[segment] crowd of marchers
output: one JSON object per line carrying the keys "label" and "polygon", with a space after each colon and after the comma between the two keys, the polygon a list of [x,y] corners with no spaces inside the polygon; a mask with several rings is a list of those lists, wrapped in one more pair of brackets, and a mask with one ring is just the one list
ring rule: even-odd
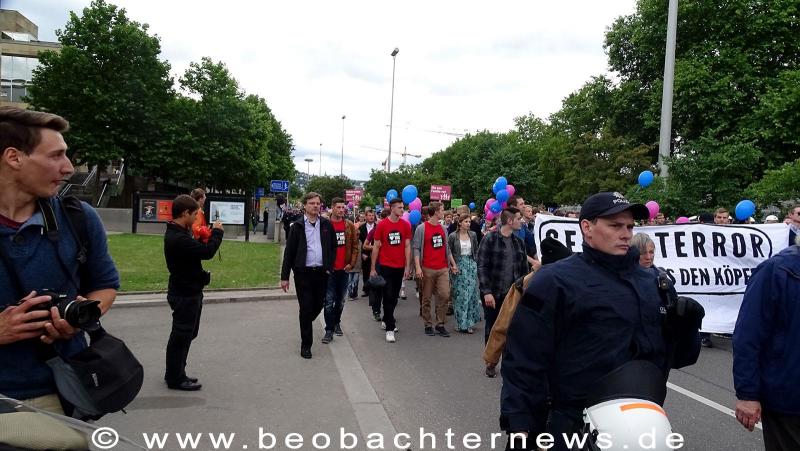
{"label": "crowd of marchers", "polygon": [[[605,192],[591,195],[569,215],[577,219],[583,238],[582,252],[575,254],[554,239],[544,239],[537,250],[532,230],[536,214],[549,214],[514,195],[492,224],[483,223],[465,207],[447,213],[439,202],[431,202],[422,221],[414,226],[403,219],[404,204],[397,198],[377,214],[369,210],[350,220],[344,199],[330,199],[328,211],[321,211],[323,200],[316,192],[304,195],[300,213],[287,220],[287,240],[281,270],[281,288],[288,290],[292,274],[298,301],[301,358],[312,359],[313,321],[324,309],[325,325],[324,344],[344,333],[342,321],[346,298],[356,299],[360,287],[381,330],[375,346],[396,346],[399,329],[393,310],[412,285],[419,291],[420,324],[403,326],[403,331],[447,338],[451,306],[456,330],[470,335],[483,320],[485,375],[494,378],[500,363],[500,427],[510,434],[508,449],[534,449],[535,444],[511,439],[550,433],[556,437],[555,450],[567,449],[561,434],[577,433],[598,425],[587,421],[586,411],[646,386],[653,390],[636,394],[651,411],[662,408],[669,370],[694,364],[700,354],[703,307],[692,299],[678,295],[654,262],[653,241],[645,234],[633,235],[634,224],[648,222],[650,214],[644,205],[630,203],[621,194]],[[63,134],[70,124],[58,115],[0,106],[0,394],[41,410],[70,414],[74,407],[62,395],[49,361],[71,357],[89,347],[81,323],[71,320],[61,300],[96,301],[98,315],[109,313],[121,283],[110,255],[100,217],[89,204],[67,202],[57,196],[60,185],[74,173]],[[750,276],[733,336],[736,419],[750,431],[761,421],[767,450],[800,450],[800,326],[800,246],[795,242],[759,265]],[[204,288],[211,281],[201,262],[214,256],[222,243],[223,227],[218,221],[209,228],[203,216],[204,191],[175,197],[164,237],[164,253],[169,271],[168,299],[173,321],[167,344],[164,378],[168,388],[183,391],[201,390],[199,377],[186,375],[186,359],[199,330]],[[25,448],[13,431],[24,430],[29,417],[0,409],[0,440],[0,447]],[[787,221],[793,241],[800,225],[800,206],[791,209]],[[698,221],[730,221],[727,212],[718,210],[714,216],[698,215]],[[87,449],[85,439],[78,438],[62,449]],[[71,223],[70,208],[79,210],[80,228]],[[42,293],[46,287],[62,297]],[[623,378],[634,368],[635,379]]]}

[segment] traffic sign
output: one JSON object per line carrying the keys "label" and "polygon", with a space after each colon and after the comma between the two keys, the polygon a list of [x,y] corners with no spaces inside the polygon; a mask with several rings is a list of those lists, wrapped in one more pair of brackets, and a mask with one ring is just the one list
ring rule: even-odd
{"label": "traffic sign", "polygon": [[289,192],[289,182],[284,180],[272,180],[270,184],[270,190],[273,192]]}
{"label": "traffic sign", "polygon": [[258,198],[264,197],[265,192],[264,187],[257,187],[255,191],[255,197]]}

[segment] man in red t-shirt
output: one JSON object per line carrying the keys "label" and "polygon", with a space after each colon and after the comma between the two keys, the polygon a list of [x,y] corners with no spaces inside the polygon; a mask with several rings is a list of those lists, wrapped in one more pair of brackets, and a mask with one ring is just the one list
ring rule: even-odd
{"label": "man in red t-shirt", "polygon": [[336,240],[336,252],[334,260],[333,271],[330,275],[325,299],[324,316],[327,330],[321,342],[326,344],[332,342],[334,333],[339,336],[343,335],[340,324],[348,282],[348,273],[357,262],[358,254],[358,234],[357,230],[352,222],[344,218],[345,212],[345,201],[341,198],[333,198],[331,204],[330,221],[334,229]]}
{"label": "man in red t-shirt", "polygon": [[386,333],[386,341],[391,343],[396,342],[394,310],[397,304],[402,281],[409,276],[409,266],[411,255],[411,225],[406,221],[401,219],[404,207],[401,199],[393,199],[390,203],[390,216],[380,221],[376,227],[372,255],[371,277],[380,274],[384,279],[386,283],[383,290],[383,310]]}
{"label": "man in red t-shirt", "polygon": [[[451,336],[445,327],[447,309],[450,296],[450,284],[448,270],[448,263],[451,259],[446,230],[440,222],[444,214],[443,204],[437,202],[433,202],[427,207],[429,219],[416,228],[412,244],[417,281],[422,284],[420,300],[421,304],[420,315],[424,322],[426,335],[433,336],[437,334],[444,337]],[[431,298],[435,290],[436,294],[436,327],[434,332],[431,316]]]}

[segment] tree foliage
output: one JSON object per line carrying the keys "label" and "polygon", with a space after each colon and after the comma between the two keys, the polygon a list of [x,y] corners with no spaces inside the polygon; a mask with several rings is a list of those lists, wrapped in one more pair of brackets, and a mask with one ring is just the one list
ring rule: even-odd
{"label": "tree foliage", "polygon": [[158,153],[165,142],[162,125],[166,117],[167,108],[174,96],[168,63],[160,60],[160,39],[148,34],[148,25],[129,20],[124,10],[100,0],[94,0],[81,16],[72,13],[64,29],[55,31],[63,47],[59,52],[48,51],[40,55],[40,66],[34,71],[32,83],[28,91],[28,101],[34,109],[52,112],[63,116],[71,122],[71,131],[68,138],[70,146],[77,151],[77,162],[104,166],[110,161],[124,157],[134,168],[150,153]]}
{"label": "tree foliage", "polygon": [[306,188],[306,193],[311,192],[316,192],[322,196],[322,200],[325,205],[331,205],[332,199],[336,197],[345,198],[345,191],[353,188],[354,182],[345,176],[312,176]]}
{"label": "tree foliage", "polygon": [[127,170],[134,174],[182,183],[189,186],[202,185],[224,190],[250,191],[254,186],[266,186],[271,179],[294,179],[295,172],[291,156],[293,140],[274,115],[264,99],[244,92],[223,63],[206,58],[191,64],[179,81],[183,93],[176,92],[169,74],[170,64],[160,60],[159,38],[148,34],[148,26],[128,19],[125,10],[101,0],[95,0],[79,15],[72,13],[64,29],[56,32],[62,47],[60,51],[43,53],[29,89],[29,101],[33,108],[62,115],[71,122],[71,130],[67,138],[71,148],[78,151],[77,163],[105,166],[110,161],[125,157]]}

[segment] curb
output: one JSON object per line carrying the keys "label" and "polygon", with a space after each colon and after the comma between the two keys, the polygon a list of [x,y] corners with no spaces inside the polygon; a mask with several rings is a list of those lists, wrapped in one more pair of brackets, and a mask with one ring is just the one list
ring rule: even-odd
{"label": "curb", "polygon": [[[274,295],[265,295],[243,296],[224,298],[204,298],[203,304],[222,304],[229,303],[252,302],[277,301],[296,300],[296,295],[292,293],[282,293]],[[153,307],[168,306],[166,299],[153,299],[151,300],[119,300],[113,304],[113,309],[126,308]]]}
{"label": "curb", "polygon": [[[214,293],[234,291],[253,291],[276,290],[280,290],[280,285],[275,286],[258,287],[224,288],[203,289],[203,293]],[[118,296],[131,295],[161,294],[166,295],[168,290],[160,290],[150,291],[144,290],[146,291],[126,291],[117,293]]]}

